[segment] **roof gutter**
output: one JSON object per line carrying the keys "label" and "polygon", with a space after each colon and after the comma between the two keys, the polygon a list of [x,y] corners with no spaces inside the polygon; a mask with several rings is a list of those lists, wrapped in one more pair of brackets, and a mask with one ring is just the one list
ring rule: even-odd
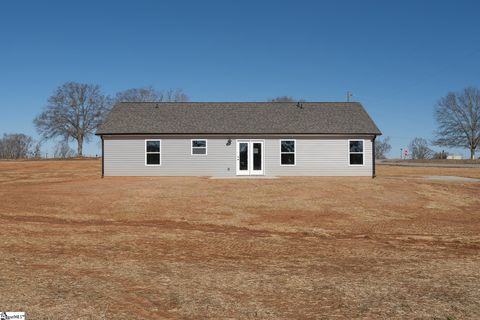
{"label": "roof gutter", "polygon": [[268,135],[273,136],[286,136],[290,135],[301,136],[314,136],[318,135],[333,136],[350,136],[355,135],[374,136],[378,136],[382,133],[322,133],[207,133],[203,132],[185,133],[149,133],[95,133],[95,135],[100,136],[148,136],[152,135],[173,136],[184,136],[201,135],[224,136],[226,135],[231,136],[243,136],[247,135],[252,136],[264,136]]}

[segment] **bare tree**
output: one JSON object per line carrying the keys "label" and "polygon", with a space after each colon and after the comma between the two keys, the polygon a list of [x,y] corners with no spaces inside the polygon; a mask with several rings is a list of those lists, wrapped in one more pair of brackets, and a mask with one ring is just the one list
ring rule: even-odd
{"label": "bare tree", "polygon": [[409,147],[411,154],[412,159],[430,159],[433,153],[432,149],[429,148],[429,144],[427,140],[423,138],[415,137],[410,143]]}
{"label": "bare tree", "polygon": [[133,88],[122,91],[116,94],[116,102],[155,102],[160,101],[161,97],[161,92],[157,90],[150,86],[149,87],[139,88]]}
{"label": "bare tree", "polygon": [[41,142],[36,142],[31,152],[31,157],[35,159],[37,159],[41,158]]}
{"label": "bare tree", "polygon": [[475,157],[475,152],[480,143],[480,90],[476,88],[471,87],[465,89],[461,92],[456,93],[452,92],[439,100],[435,107],[435,117],[438,125],[438,129],[436,133],[437,138],[434,143],[439,146],[468,148],[470,151],[470,157],[473,161]]}
{"label": "bare tree", "polygon": [[386,159],[386,156],[391,149],[390,141],[390,137],[386,137],[381,140],[380,139],[376,141],[375,142],[375,157],[378,159]]}
{"label": "bare tree", "polygon": [[305,102],[305,100],[304,99],[300,99],[298,100],[293,98],[293,97],[284,95],[286,96],[280,96],[273,98],[268,99],[269,102]]}
{"label": "bare tree", "polygon": [[70,158],[75,156],[75,153],[73,149],[69,146],[68,142],[64,140],[65,141],[60,141],[56,146],[54,152],[54,157],[57,158]]}
{"label": "bare tree", "polygon": [[158,90],[150,86],[147,87],[139,88],[133,88],[122,91],[116,94],[116,102],[184,102],[189,100],[188,96],[184,93],[182,89],[178,89]]}
{"label": "bare tree", "polygon": [[4,134],[2,138],[0,138],[0,158],[5,159],[16,159],[29,158],[33,144],[33,138],[24,134]]}
{"label": "bare tree", "polygon": [[163,94],[163,100],[160,101],[173,102],[184,102],[189,101],[189,97],[184,93],[182,89],[169,89],[162,92]]}
{"label": "bare tree", "polygon": [[441,160],[447,159],[447,158],[449,154],[449,153],[444,151],[443,149],[441,152],[436,152],[432,155],[432,159]]}
{"label": "bare tree", "polygon": [[102,93],[99,85],[97,85],[69,82],[58,87],[54,94],[48,100],[48,104],[44,111],[34,119],[34,123],[39,133],[46,139],[50,139],[60,137],[67,141],[72,139],[77,141],[77,152],[78,156],[83,156],[83,143],[88,141],[109,110],[111,105],[111,99]]}

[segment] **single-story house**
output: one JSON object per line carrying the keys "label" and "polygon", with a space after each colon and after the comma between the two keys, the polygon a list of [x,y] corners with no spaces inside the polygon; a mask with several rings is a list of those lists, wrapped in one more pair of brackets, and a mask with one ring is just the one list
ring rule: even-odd
{"label": "single-story house", "polygon": [[150,103],[130,102],[116,104],[95,133],[102,139],[102,176],[238,176],[253,175],[276,176],[375,176],[375,139],[381,132],[360,103],[354,102],[204,102]]}

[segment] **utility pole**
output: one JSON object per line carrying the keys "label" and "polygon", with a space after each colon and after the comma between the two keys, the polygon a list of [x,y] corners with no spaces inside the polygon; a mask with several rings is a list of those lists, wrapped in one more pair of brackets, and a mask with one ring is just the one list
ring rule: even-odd
{"label": "utility pole", "polygon": [[346,95],[347,101],[347,102],[351,102],[350,101],[353,95],[351,91],[347,91],[347,97]]}

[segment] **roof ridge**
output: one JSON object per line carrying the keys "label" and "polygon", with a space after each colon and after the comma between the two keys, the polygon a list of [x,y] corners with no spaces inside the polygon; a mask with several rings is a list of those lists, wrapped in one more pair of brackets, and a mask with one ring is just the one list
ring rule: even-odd
{"label": "roof ridge", "polygon": [[261,104],[289,104],[287,103],[294,104],[298,103],[315,104],[362,104],[357,101],[344,102],[338,101],[271,101],[273,102],[267,101],[191,101],[181,102],[175,101],[171,102],[165,101],[158,102],[154,101],[121,101],[116,104],[177,104],[235,104],[254,104],[252,103]]}

